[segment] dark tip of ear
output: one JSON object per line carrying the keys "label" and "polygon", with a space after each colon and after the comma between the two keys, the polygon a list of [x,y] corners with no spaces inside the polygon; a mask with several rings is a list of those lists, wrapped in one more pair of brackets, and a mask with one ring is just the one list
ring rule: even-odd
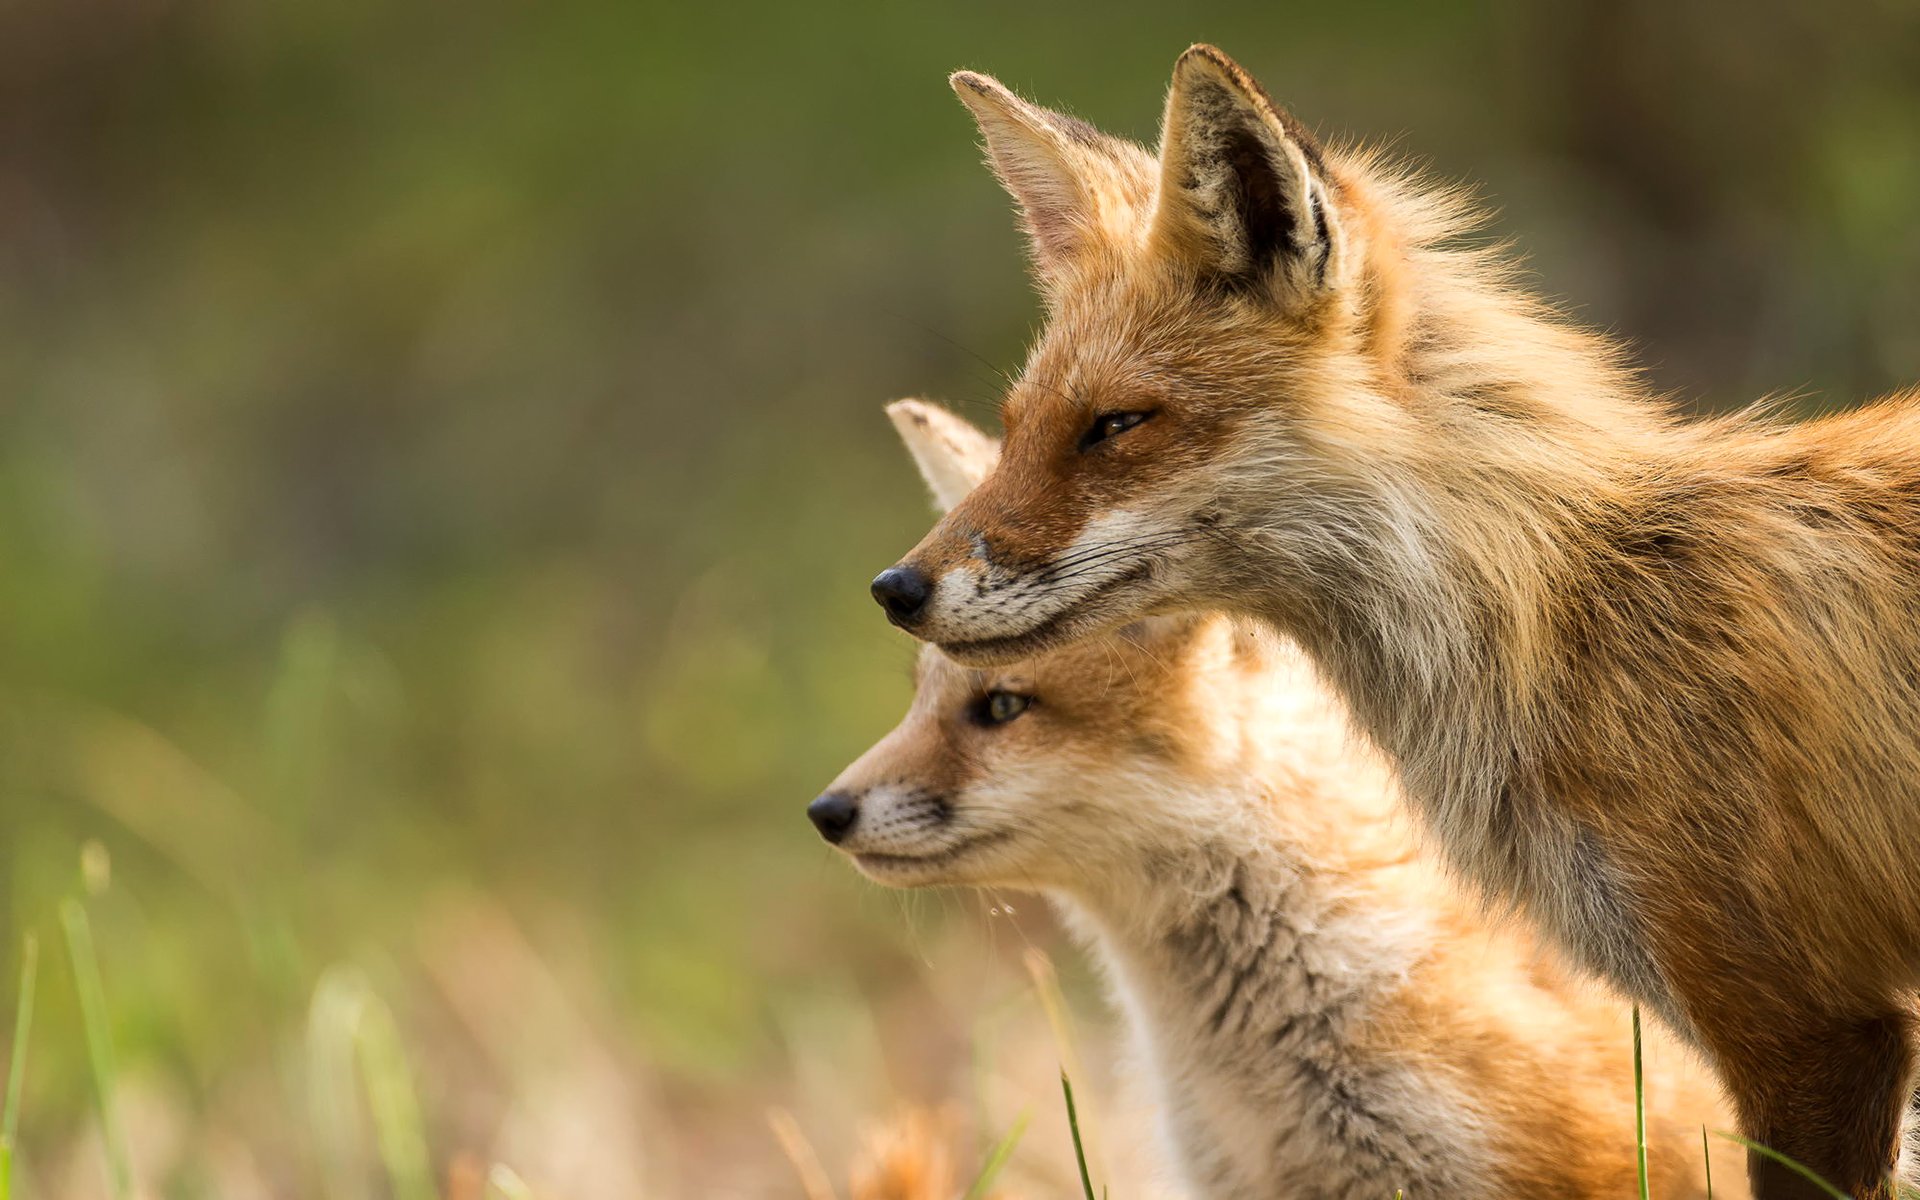
{"label": "dark tip of ear", "polygon": [[908,398],[893,401],[883,407],[886,414],[897,421],[903,418],[912,422],[917,426],[924,427],[930,423],[929,410],[932,406],[928,402],[915,398]]}
{"label": "dark tip of ear", "polygon": [[1324,156],[1316,138],[1289,110],[1277,103],[1263,85],[1227,54],[1211,44],[1195,43],[1175,63],[1175,78],[1197,70],[1216,76],[1258,108],[1264,108],[1299,147],[1313,169],[1324,177],[1326,168]]}
{"label": "dark tip of ear", "polygon": [[1180,55],[1175,64],[1174,71],[1176,76],[1195,69],[1216,71],[1237,82],[1250,80],[1249,76],[1232,58],[1215,46],[1205,43],[1195,43]]}
{"label": "dark tip of ear", "polygon": [[968,70],[959,70],[950,74],[949,79],[950,86],[958,93],[964,90],[983,96],[993,96],[1004,90],[992,77]]}

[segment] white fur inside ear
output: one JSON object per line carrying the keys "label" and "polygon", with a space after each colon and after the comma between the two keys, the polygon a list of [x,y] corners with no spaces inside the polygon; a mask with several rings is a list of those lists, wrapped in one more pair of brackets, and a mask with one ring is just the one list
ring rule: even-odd
{"label": "white fur inside ear", "polygon": [[1030,238],[1035,265],[1044,281],[1062,270],[1102,240],[1132,236],[1150,195],[1154,163],[1141,147],[1103,133],[1075,117],[1029,103],[989,76],[962,70],[949,77],[954,90],[973,115],[985,141],[988,163],[1019,206],[1021,219]]}
{"label": "white fur inside ear", "polygon": [[988,434],[943,407],[924,401],[908,398],[888,405],[886,411],[912,456],[932,494],[937,509],[944,513],[954,506],[992,471],[998,457],[999,443]]}
{"label": "white fur inside ear", "polygon": [[1043,265],[1073,257],[1091,220],[1089,197],[1077,174],[1073,155],[1054,115],[1022,99],[990,77],[970,72],[957,72],[949,79],[956,93],[972,113],[984,139],[989,165],[1018,204],[1038,261]]}

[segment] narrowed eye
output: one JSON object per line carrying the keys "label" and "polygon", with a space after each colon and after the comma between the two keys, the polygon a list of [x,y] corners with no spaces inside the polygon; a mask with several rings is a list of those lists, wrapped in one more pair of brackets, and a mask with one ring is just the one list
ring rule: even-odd
{"label": "narrowed eye", "polygon": [[988,692],[981,700],[978,711],[983,723],[993,725],[1005,724],[1017,718],[1028,709],[1032,702],[1030,697],[1014,692],[996,690]]}
{"label": "narrowed eye", "polygon": [[1079,449],[1083,451],[1097,444],[1127,431],[1148,420],[1153,414],[1149,412],[1121,412],[1102,414],[1095,419],[1080,440]]}

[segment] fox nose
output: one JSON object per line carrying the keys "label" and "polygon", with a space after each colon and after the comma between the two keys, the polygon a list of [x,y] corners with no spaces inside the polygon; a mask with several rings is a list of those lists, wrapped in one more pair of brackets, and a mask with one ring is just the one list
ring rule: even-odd
{"label": "fox nose", "polygon": [[919,618],[932,594],[932,584],[923,572],[909,565],[897,565],[881,572],[871,583],[871,594],[885,610],[890,620],[897,625],[907,628]]}
{"label": "fox nose", "polygon": [[843,792],[829,792],[820,796],[809,804],[807,814],[823,838],[833,845],[841,842],[857,820],[859,812],[857,801],[853,796]]}

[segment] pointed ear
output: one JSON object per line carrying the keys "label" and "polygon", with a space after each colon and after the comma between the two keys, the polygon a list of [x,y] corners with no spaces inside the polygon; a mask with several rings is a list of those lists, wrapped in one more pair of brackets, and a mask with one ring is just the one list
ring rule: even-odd
{"label": "pointed ear", "polygon": [[1031,104],[989,76],[961,70],[950,76],[950,85],[972,113],[985,140],[988,161],[1005,188],[1016,200],[1031,243],[1035,264],[1044,279],[1075,259],[1132,213],[1130,206],[1144,202],[1151,166],[1139,147],[1102,133],[1081,120]]}
{"label": "pointed ear", "polygon": [[992,471],[999,455],[999,443],[983,431],[938,405],[915,399],[903,399],[888,405],[886,410],[930,488],[937,509],[943,513],[954,506]]}
{"label": "pointed ear", "polygon": [[1310,133],[1270,99],[1260,85],[1223,52],[1205,44],[1192,46],[1177,62],[1163,122],[1159,195],[1152,237],[1158,249],[1192,263],[1203,275],[1240,287],[1267,290],[1287,303],[1306,303],[1339,284],[1343,243],[1333,198],[1337,189],[1327,174],[1322,153]]}

